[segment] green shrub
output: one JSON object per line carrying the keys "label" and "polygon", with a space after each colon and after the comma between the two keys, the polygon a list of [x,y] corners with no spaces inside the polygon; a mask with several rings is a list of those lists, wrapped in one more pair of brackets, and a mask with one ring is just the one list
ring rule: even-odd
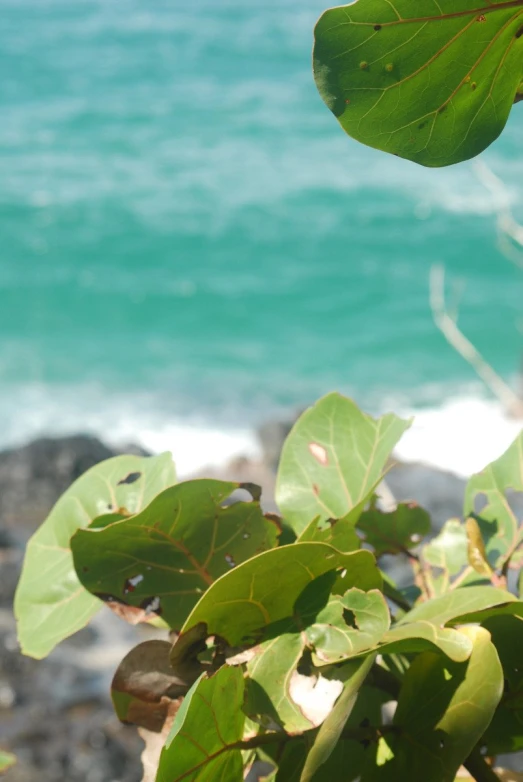
{"label": "green shrub", "polygon": [[[176,481],[170,457],[116,457],[91,469],[71,487],[30,542],[15,602],[21,648],[39,658],[87,622],[103,601],[128,622],[152,622],[173,632],[169,640],[149,640],[136,647],[122,662],[114,678],[111,695],[119,718],[165,737],[156,779],[239,782],[256,759],[274,767],[266,779],[327,782],[420,780],[450,782],[464,763],[477,780],[497,779],[484,758],[523,749],[523,602],[512,587],[523,558],[523,528],[508,504],[506,490],[523,491],[523,435],[499,459],[468,482],[463,523],[453,519],[428,543],[419,542],[430,532],[430,517],[415,504],[401,504],[390,513],[378,509],[376,490],[390,465],[390,453],[411,423],[389,414],[375,421],[347,398],[332,393],[303,414],[285,442],[278,475],[277,498],[283,518],[262,512],[258,487],[213,480]],[[412,585],[400,589],[379,567],[385,554],[401,556],[412,571]]]}

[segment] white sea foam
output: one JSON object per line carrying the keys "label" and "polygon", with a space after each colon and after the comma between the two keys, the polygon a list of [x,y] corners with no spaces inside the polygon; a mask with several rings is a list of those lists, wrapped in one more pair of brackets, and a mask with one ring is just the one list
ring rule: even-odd
{"label": "white sea foam", "polygon": [[414,416],[414,422],[410,430],[405,434],[396,450],[395,455],[398,459],[408,462],[421,462],[466,477],[483,469],[488,463],[497,458],[507,449],[523,427],[523,422],[508,418],[498,402],[472,396],[460,396],[449,400],[440,406],[427,409],[405,409],[399,412],[405,416]]}
{"label": "white sea foam", "polygon": [[[260,445],[253,425],[247,423],[238,410],[240,423],[235,425],[219,417],[194,413],[185,415],[169,406],[165,399],[146,393],[111,393],[99,387],[51,387],[43,385],[26,385],[0,393],[0,448],[19,445],[41,436],[58,436],[82,433],[95,435],[110,445],[121,448],[129,444],[137,444],[154,453],[172,451],[180,477],[186,477],[209,467],[220,466],[239,456],[257,459],[260,455]],[[499,403],[483,397],[481,385],[460,390],[427,388],[425,396],[418,390],[417,399],[429,398],[447,401],[418,405],[391,399],[369,411],[375,414],[378,408],[415,419],[412,427],[403,437],[394,454],[400,461],[425,463],[466,477],[480,470],[504,452],[523,427],[523,422],[508,418]],[[289,419],[295,411],[288,411]],[[269,413],[260,418],[271,418]]]}

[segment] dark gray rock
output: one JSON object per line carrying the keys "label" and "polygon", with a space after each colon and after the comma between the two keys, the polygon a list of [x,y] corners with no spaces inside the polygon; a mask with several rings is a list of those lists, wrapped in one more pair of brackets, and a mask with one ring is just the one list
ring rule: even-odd
{"label": "dark gray rock", "polygon": [[387,475],[386,482],[396,501],[414,501],[428,511],[431,516],[434,531],[439,530],[447,520],[462,516],[466,481],[452,473],[418,463],[396,463]]}
{"label": "dark gray rock", "polygon": [[[25,446],[0,453],[0,729],[2,747],[17,754],[18,762],[9,772],[9,782],[137,782],[142,778],[141,754],[143,743],[134,728],[121,725],[114,714],[109,695],[109,685],[116,662],[93,668],[85,664],[104,641],[96,623],[65,642],[46,660],[36,661],[21,655],[17,643],[12,604],[23,558],[23,544],[44,519],[58,498],[83,472],[103,460],[122,452],[146,455],[136,445],[115,450],[92,437],[80,435],[72,437],[40,439]],[[121,623],[114,617],[114,636],[108,633],[117,648],[122,634]]]}
{"label": "dark gray rock", "polygon": [[99,462],[123,452],[146,455],[138,446],[129,446],[123,451],[110,448],[94,437],[82,435],[68,437],[39,439],[24,446],[0,452],[0,529],[7,530],[10,535],[22,540],[26,539],[44,519],[58,498],[80,475]]}

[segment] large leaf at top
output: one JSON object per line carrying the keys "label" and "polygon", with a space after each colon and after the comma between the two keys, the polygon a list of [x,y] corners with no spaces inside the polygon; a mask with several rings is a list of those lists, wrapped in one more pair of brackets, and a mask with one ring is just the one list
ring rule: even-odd
{"label": "large leaf at top", "polygon": [[74,482],[58,501],[43,524],[28,542],[22,573],[15,597],[15,614],[17,619],[19,639],[23,653],[36,658],[43,658],[62,640],[82,628],[101,606],[100,602],[82,587],[75,572],[70,546],[70,539],[78,529],[89,526],[94,519],[109,512],[127,515],[138,513],[161,491],[176,482],[175,471],[170,452],[154,457],[118,456],[94,466]]}
{"label": "large leaf at top", "polygon": [[506,494],[507,490],[523,492],[523,434],[522,432],[502,456],[470,479],[466,489],[465,500],[465,516],[471,515],[476,510],[475,505],[477,497],[486,498],[486,505],[479,509],[479,522],[486,544],[486,552],[489,563],[493,568],[501,567],[514,553],[523,542],[523,527],[510,506]]}
{"label": "large leaf at top", "polygon": [[472,655],[467,662],[454,663],[439,655],[427,653],[418,656],[406,672],[393,722],[393,731],[382,736],[381,765],[370,765],[361,776],[362,782],[397,782],[401,780],[423,780],[427,782],[453,782],[460,766],[468,756],[489,725],[503,692],[503,671],[495,648],[487,631],[479,627],[471,627],[467,629],[473,643]]}
{"label": "large leaf at top", "polygon": [[382,580],[373,555],[367,551],[342,553],[327,544],[316,542],[304,542],[282,547],[259,555],[242,564],[216,581],[202,597],[185,622],[180,639],[192,628],[199,627],[203,635],[219,635],[233,647],[256,631],[273,623],[292,616],[295,601],[308,584],[325,573],[336,570],[338,574],[332,590],[335,594],[342,594],[355,585],[362,590],[379,589],[382,585]]}
{"label": "large leaf at top", "polygon": [[177,714],[171,731],[161,755],[156,782],[180,782],[185,779],[194,782],[243,782],[243,764],[241,747],[245,726],[245,716],[242,710],[244,691],[244,682],[241,668],[224,666],[212,678],[202,677],[193,685]]}
{"label": "large leaf at top", "polygon": [[334,585],[335,573],[326,573],[307,586],[295,603],[292,618],[273,624],[266,629],[265,640],[254,649],[247,668],[249,680],[245,710],[252,717],[278,723],[289,733],[301,732],[319,726],[328,715],[343,686],[339,678],[334,673],[331,679],[325,678],[320,668],[299,672],[299,665],[306,648],[310,651],[315,666],[328,665],[355,657],[376,646],[390,625],[390,614],[382,593],[378,590],[364,592],[356,588],[351,589],[341,596],[330,597],[331,590]]}
{"label": "large leaf at top", "polygon": [[392,450],[410,423],[390,414],[376,420],[361,411],[354,402],[333,392],[322,399],[302,415],[290,433],[283,448],[277,480],[276,499],[283,514],[296,533],[300,534],[313,519],[341,519],[358,507],[361,511],[381,479]]}
{"label": "large leaf at top", "polygon": [[520,0],[416,0],[359,0],[352,4],[331,9],[320,18],[315,30],[314,73],[320,94],[347,133],[365,144],[428,166],[445,166],[476,156],[496,139],[504,127],[523,77],[523,8]]}
{"label": "large leaf at top", "polygon": [[257,500],[223,505],[229,496],[242,485],[237,483],[208,480],[196,480],[179,484],[164,491],[139,514],[100,529],[80,530],[71,541],[76,570],[85,588],[105,601],[130,622],[144,621],[153,614],[159,615],[173,628],[179,629],[208,586],[221,576],[254,555],[277,545],[278,527],[273,517],[265,517]]}

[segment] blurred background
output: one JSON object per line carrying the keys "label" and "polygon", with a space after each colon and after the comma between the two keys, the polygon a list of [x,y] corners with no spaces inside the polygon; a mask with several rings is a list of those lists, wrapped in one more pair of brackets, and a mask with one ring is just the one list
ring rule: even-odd
{"label": "blurred background", "polygon": [[[327,0],[0,0],[0,663],[0,745],[17,753],[18,763],[8,774],[9,782],[139,782],[141,742],[115,719],[107,696],[113,670],[137,636],[128,626],[104,616],[41,663],[19,656],[11,606],[26,540],[63,490],[89,466],[119,450],[172,451],[181,477],[208,472],[263,483],[269,502],[281,440],[298,411],[332,389],[351,395],[371,414],[389,411],[417,417],[395,456],[405,464],[390,475],[390,488],[397,499],[416,499],[428,507],[436,526],[461,511],[464,478],[500,455],[522,426],[504,382],[521,395],[520,368],[523,352],[521,243],[523,159],[519,153],[523,107],[516,106],[503,137],[476,162],[432,171],[364,147],[346,137],[317,94],[311,71],[312,29]],[[431,270],[445,266],[450,316],[459,292],[460,327],[499,376],[494,395],[434,325],[429,286]]]}
{"label": "blurred background", "polygon": [[[172,449],[182,474],[257,448],[252,429],[269,418],[287,416],[334,388],[354,396],[368,411],[425,412],[418,420],[434,433],[422,454],[419,438],[404,445],[410,458],[453,458],[453,468],[467,472],[470,443],[457,457],[437,439],[459,430],[470,441],[480,415],[494,438],[500,421],[470,367],[450,348],[432,323],[427,282],[431,264],[444,263],[449,277],[463,280],[460,324],[501,375],[514,379],[521,359],[521,275],[496,247],[496,215],[501,203],[479,180],[471,164],[431,171],[366,148],[347,138],[318,96],[311,73],[312,28],[326,0],[194,0],[190,3],[154,0],[0,0],[0,249],[0,445],[16,444],[41,434],[90,431],[116,443],[132,440],[154,450]],[[505,135],[483,157],[504,183],[517,214],[523,165],[516,146],[523,109],[516,107]]]}

